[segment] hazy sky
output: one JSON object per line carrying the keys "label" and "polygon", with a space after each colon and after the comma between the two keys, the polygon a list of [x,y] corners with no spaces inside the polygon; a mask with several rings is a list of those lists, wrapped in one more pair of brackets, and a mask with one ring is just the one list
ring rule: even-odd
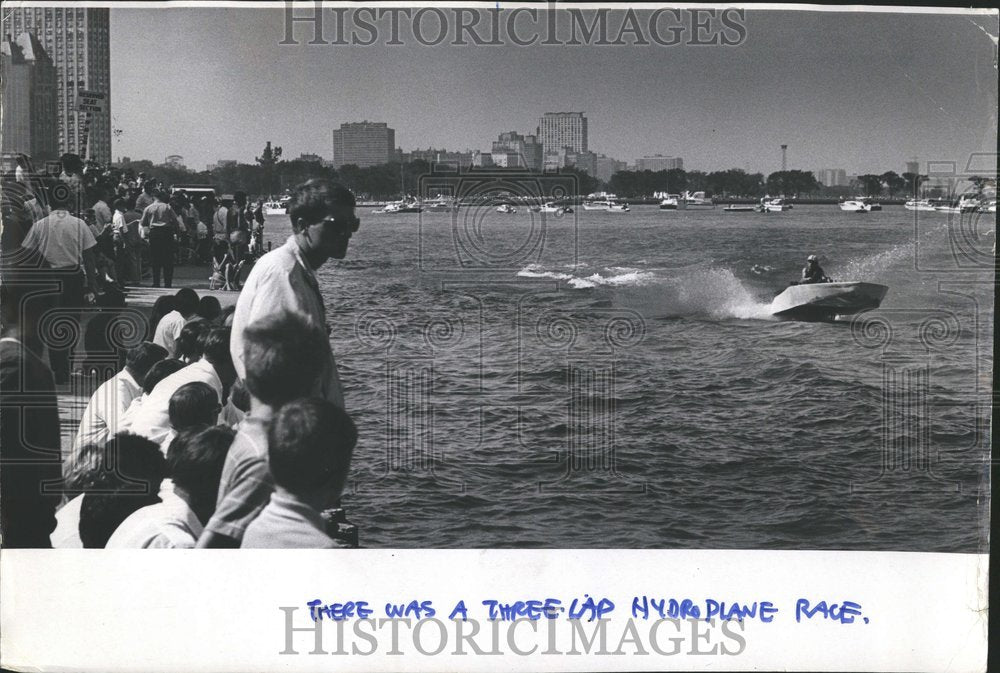
{"label": "hazy sky", "polygon": [[[199,169],[219,159],[253,160],[268,139],[283,147],[286,159],[307,151],[331,158],[331,129],[346,121],[388,121],[401,148],[488,149],[500,131],[533,132],[543,111],[584,111],[588,119],[590,149],[625,160],[656,153],[683,157],[686,168],[708,170],[738,167],[766,173],[780,169],[780,144],[787,143],[790,169],[844,168],[850,173],[902,169],[907,159],[966,161],[971,152],[995,151],[997,122],[996,17],[903,14],[747,11],[745,41],[740,46],[457,46],[446,43],[432,48],[416,43],[402,20],[401,45],[388,45],[388,17],[379,22],[378,42],[373,46],[307,45],[314,29],[297,26],[298,45],[283,45],[286,13],[281,8],[111,9],[112,124],[123,131],[111,153],[161,161],[169,154],[182,154],[188,166]],[[336,38],[332,14],[323,28],[327,41]],[[436,17],[423,22],[431,38],[436,32]]]}

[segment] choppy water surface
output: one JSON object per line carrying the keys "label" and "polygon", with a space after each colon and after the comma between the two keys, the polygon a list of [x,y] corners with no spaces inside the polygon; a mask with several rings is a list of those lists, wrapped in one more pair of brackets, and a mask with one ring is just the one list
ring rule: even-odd
{"label": "choppy water surface", "polygon": [[[986,548],[993,303],[992,222],[972,216],[909,212],[898,206],[866,215],[843,213],[833,206],[801,206],[781,214],[664,211],[640,206],[627,215],[581,211],[564,217],[474,211],[387,216],[361,208],[362,225],[344,262],[330,262],[320,273],[348,403],[361,433],[345,504],[367,547],[494,547],[803,548],[976,551]],[[891,287],[881,309],[865,315],[865,324],[781,322],[769,318],[769,302],[798,272],[810,252],[836,280],[867,280]],[[285,217],[268,217],[268,237],[279,244],[289,232]]]}

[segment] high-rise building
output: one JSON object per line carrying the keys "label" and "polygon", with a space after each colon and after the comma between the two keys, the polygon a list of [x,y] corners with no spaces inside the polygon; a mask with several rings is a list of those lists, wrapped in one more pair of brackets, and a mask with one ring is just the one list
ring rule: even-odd
{"label": "high-rise building", "polygon": [[905,172],[915,174],[919,174],[919,161],[914,160],[912,161],[907,161],[905,164]]}
{"label": "high-rise building", "polygon": [[538,130],[538,142],[542,143],[543,155],[558,153],[564,146],[575,152],[584,152],[588,150],[588,133],[587,120],[583,112],[547,112],[541,117]]}
{"label": "high-rise building", "polygon": [[815,178],[821,184],[827,187],[845,187],[850,185],[845,169],[836,169],[826,168],[815,171]]}
{"label": "high-rise building", "polygon": [[627,163],[601,154],[596,156],[595,165],[595,170],[594,177],[603,182],[608,182],[616,172],[627,170]]}
{"label": "high-rise building", "polygon": [[319,155],[311,153],[301,153],[297,160],[307,162],[318,163],[322,162],[322,157]]}
{"label": "high-rise building", "polygon": [[29,155],[40,169],[40,162],[57,158],[59,153],[56,99],[56,69],[35,35],[24,31],[15,40],[5,39],[0,46],[0,81],[2,85],[2,128],[0,132],[3,153],[21,153]]}
{"label": "high-rise building", "polygon": [[339,129],[333,131],[333,161],[336,168],[351,164],[361,167],[368,167],[387,163],[399,159],[396,149],[394,129],[388,128],[387,123],[362,121],[354,123],[342,123]]}
{"label": "high-rise building", "polygon": [[[102,163],[111,163],[110,63],[109,8],[49,7],[5,7],[0,25],[5,36],[18,35],[23,32],[33,32],[51,60],[56,70],[57,145],[60,153],[70,152],[88,156]],[[104,96],[102,111],[87,113],[78,111],[78,95],[81,90],[96,92]],[[88,113],[90,115],[89,137],[86,133]]]}
{"label": "high-rise building", "polygon": [[165,159],[163,165],[171,168],[180,169],[184,169],[185,167],[182,155],[168,155]]}
{"label": "high-rise building", "polygon": [[493,141],[491,152],[496,166],[525,168],[535,171],[541,170],[542,166],[543,149],[536,136],[532,135],[524,136],[514,131],[500,133],[497,141]]}
{"label": "high-rise building", "polygon": [[648,170],[653,172],[666,170],[679,169],[683,169],[683,159],[680,157],[666,156],[659,154],[637,158],[635,162],[636,170],[641,171]]}
{"label": "high-rise building", "polygon": [[441,163],[454,164],[462,168],[467,168],[473,164],[473,153],[471,150],[459,151],[451,151],[444,149],[437,149],[429,148],[425,150],[419,149],[400,153],[400,161],[406,163],[419,160],[425,161],[429,164]]}

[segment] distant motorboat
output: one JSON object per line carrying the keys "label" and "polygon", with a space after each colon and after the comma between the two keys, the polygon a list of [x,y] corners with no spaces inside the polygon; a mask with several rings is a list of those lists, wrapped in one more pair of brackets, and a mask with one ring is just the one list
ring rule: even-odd
{"label": "distant motorboat", "polygon": [[517,210],[514,206],[510,204],[505,203],[497,206],[496,211],[497,213],[508,214],[513,214],[517,212]]}
{"label": "distant motorboat", "polygon": [[432,211],[449,211],[455,209],[457,206],[455,202],[442,196],[430,200],[424,201],[422,205],[425,210]]}
{"label": "distant motorboat", "polygon": [[421,213],[423,209],[419,202],[413,197],[404,197],[402,200],[386,204],[380,211],[374,211],[388,214]]}
{"label": "distant motorboat", "polygon": [[667,196],[660,201],[659,208],[662,210],[676,210],[679,206],[680,195],[676,194],[667,194]]}
{"label": "distant motorboat", "polygon": [[617,196],[613,194],[606,194],[605,193],[588,195],[587,199],[584,200],[582,205],[585,210],[596,210],[610,212],[629,212],[630,208],[627,202],[620,201]]}
{"label": "distant motorboat", "polygon": [[558,205],[553,202],[547,202],[541,206],[531,209],[537,212],[555,214],[573,213],[573,209],[569,207]]}
{"label": "distant motorboat", "polygon": [[915,211],[935,211],[935,204],[927,199],[909,199],[903,204],[905,209]]}
{"label": "distant motorboat", "polygon": [[731,204],[723,208],[723,212],[753,212],[757,211],[757,207],[750,205],[741,205]]}
{"label": "distant motorboat", "polygon": [[285,197],[278,200],[273,200],[265,202],[262,207],[264,215],[268,215],[287,214],[287,208],[291,201],[291,197]]}
{"label": "distant motorboat", "polygon": [[985,213],[996,213],[996,198],[991,200],[985,201],[980,204],[976,212]]}
{"label": "distant motorboat", "polygon": [[791,285],[773,299],[771,307],[772,315],[786,319],[812,321],[831,320],[840,315],[850,315],[879,307],[888,290],[887,286],[871,283],[870,282],[841,282],[798,284]]}
{"label": "distant motorboat", "polygon": [[871,212],[872,208],[871,205],[860,199],[850,199],[839,202],[839,206],[842,211],[861,213],[866,213]]}
{"label": "distant motorboat", "polygon": [[785,199],[778,197],[764,197],[761,201],[758,211],[767,213],[774,212],[783,212],[792,208],[791,204],[787,203]]}
{"label": "distant motorboat", "polygon": [[978,198],[966,195],[962,195],[957,202],[946,202],[935,206],[935,210],[939,212],[954,213],[959,214],[975,212],[979,208],[980,203]]}
{"label": "distant motorboat", "polygon": [[699,191],[691,192],[685,191],[678,203],[679,208],[686,209],[692,209],[715,208],[715,203],[710,197],[706,197],[704,191]]}

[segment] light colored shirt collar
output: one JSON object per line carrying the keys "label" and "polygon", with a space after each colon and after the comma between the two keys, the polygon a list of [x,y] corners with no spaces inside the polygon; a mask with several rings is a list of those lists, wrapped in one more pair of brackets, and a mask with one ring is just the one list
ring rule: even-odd
{"label": "light colored shirt collar", "polygon": [[309,263],[305,257],[298,242],[294,234],[290,236],[285,244],[289,249],[299,265],[301,265],[309,277],[315,280],[315,275],[316,271]]}

